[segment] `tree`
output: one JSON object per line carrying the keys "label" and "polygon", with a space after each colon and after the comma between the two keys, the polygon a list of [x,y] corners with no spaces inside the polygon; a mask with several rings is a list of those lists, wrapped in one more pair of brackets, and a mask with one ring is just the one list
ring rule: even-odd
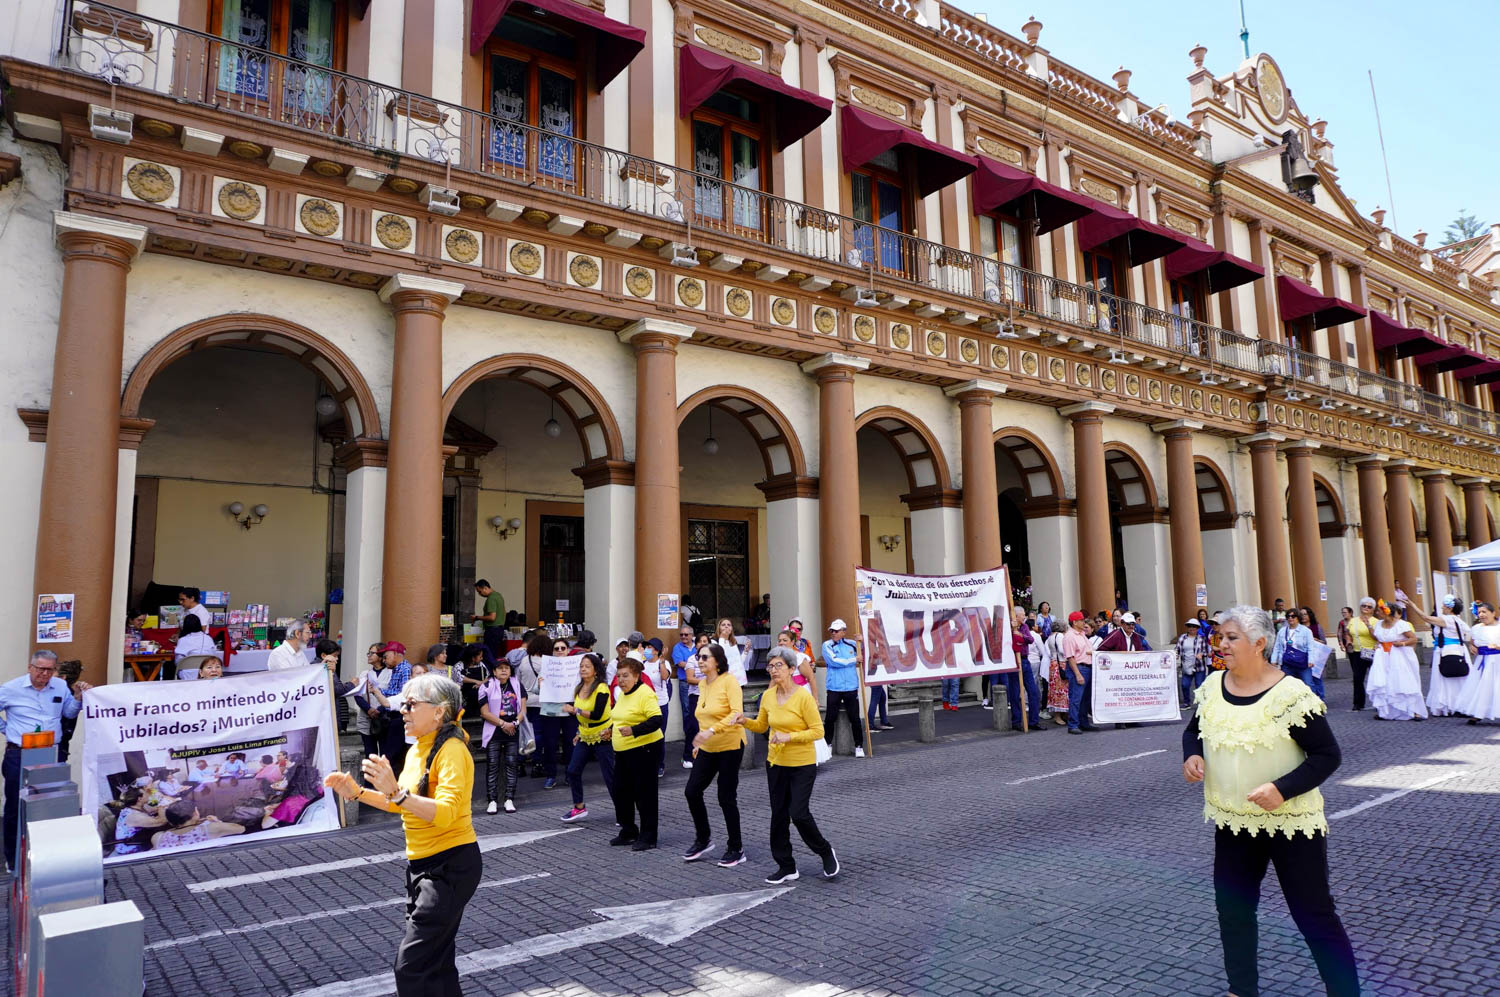
{"label": "tree", "polygon": [[1481,233],[1486,226],[1478,219],[1461,208],[1457,216],[1450,224],[1445,234],[1446,241],[1451,244],[1473,238]]}

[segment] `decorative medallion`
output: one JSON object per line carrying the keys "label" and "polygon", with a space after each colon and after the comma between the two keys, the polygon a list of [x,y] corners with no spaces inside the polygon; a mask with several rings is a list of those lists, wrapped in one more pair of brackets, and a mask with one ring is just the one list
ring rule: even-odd
{"label": "decorative medallion", "polygon": [[911,329],[909,325],[903,324],[893,324],[890,330],[891,342],[897,349],[908,350],[911,346]]}
{"label": "decorative medallion", "polygon": [[333,235],[338,229],[340,221],[338,210],[331,202],[321,198],[308,198],[299,208],[299,218],[304,228],[312,234],[325,237]]}
{"label": "decorative medallion", "polygon": [[794,304],[789,299],[782,297],[774,301],[771,309],[772,317],[778,324],[787,325],[794,321],[796,312]]}
{"label": "decorative medallion", "polygon": [[293,261],[284,258],[269,256],[258,256],[255,261],[256,265],[265,268],[277,271],[286,271],[291,269],[293,265]]}
{"label": "decorative medallion", "polygon": [[361,286],[374,286],[383,282],[384,278],[380,274],[362,273],[350,273],[347,278],[348,282]]}
{"label": "decorative medallion", "polygon": [[1183,403],[1183,390],[1181,384],[1170,384],[1169,391],[1169,400],[1172,405],[1180,407]]}
{"label": "decorative medallion", "polygon": [[1079,188],[1084,193],[1097,199],[1106,201],[1111,204],[1118,205],[1120,200],[1120,193],[1118,188],[1112,185],[1103,184],[1090,178],[1086,177],[1080,180]]}
{"label": "decorative medallion", "polygon": [[1279,123],[1287,116],[1287,94],[1283,78],[1276,63],[1267,55],[1263,54],[1258,57],[1255,68],[1255,79],[1262,106],[1273,123]]}
{"label": "decorative medallion", "polygon": [[1203,406],[1203,394],[1201,390],[1195,388],[1190,390],[1188,397],[1189,399],[1189,407],[1196,411],[1201,411]]}
{"label": "decorative medallion", "polygon": [[235,262],[240,262],[245,259],[247,254],[245,252],[225,247],[211,247],[203,251],[205,256],[226,261]]}
{"label": "decorative medallion", "polygon": [[993,157],[1004,161],[1018,167],[1023,167],[1023,155],[1021,151],[1012,146],[1003,144],[991,138],[982,136],[977,139],[977,144],[980,150]]}
{"label": "decorative medallion", "polygon": [[1149,400],[1158,403],[1162,401],[1162,393],[1161,382],[1153,379],[1148,381],[1147,395]]}
{"label": "decorative medallion", "polygon": [[598,260],[591,256],[579,255],[573,257],[569,264],[569,275],[576,284],[583,287],[593,287],[598,282],[600,274],[600,266]]}
{"label": "decorative medallion", "polygon": [[236,140],[228,144],[228,148],[231,153],[241,158],[250,159],[257,159],[265,154],[264,148],[252,142],[241,140]]}
{"label": "decorative medallion", "polygon": [[1028,351],[1021,354],[1021,369],[1024,374],[1031,376],[1036,376],[1038,369],[1038,360],[1036,354]]}
{"label": "decorative medallion", "polygon": [[1099,382],[1102,389],[1111,392],[1115,392],[1117,385],[1117,379],[1116,372],[1112,369],[1106,368],[1100,372]]}
{"label": "decorative medallion", "polygon": [[528,208],[522,212],[521,216],[522,220],[535,225],[541,225],[547,223],[552,217],[549,213],[539,208]]}
{"label": "decorative medallion", "polygon": [[1341,417],[1338,421],[1338,433],[1340,437],[1347,438],[1348,436],[1348,420]]}
{"label": "decorative medallion", "polygon": [[702,304],[704,297],[704,284],[695,278],[684,278],[677,283],[677,296],[681,302],[691,308],[695,308]]}
{"label": "decorative medallion", "polygon": [[1054,357],[1048,359],[1048,373],[1050,378],[1055,381],[1064,381],[1066,378],[1066,367],[1064,361],[1060,358]]}
{"label": "decorative medallion", "polygon": [[162,138],[172,136],[175,132],[174,126],[167,122],[155,119],[144,119],[139,122],[139,128],[144,132],[155,137]]}
{"label": "decorative medallion", "polygon": [[963,339],[960,343],[960,356],[963,361],[969,363],[977,363],[979,356],[979,351],[977,343],[973,340],[967,339]]}
{"label": "decorative medallion", "polygon": [[375,233],[382,245],[389,249],[398,251],[406,249],[411,243],[413,234],[410,224],[401,216],[388,213],[379,217],[375,223]]}
{"label": "decorative medallion", "polygon": [[1222,415],[1223,409],[1223,399],[1221,395],[1214,394],[1209,397],[1209,409],[1212,414],[1217,416]]}
{"label": "decorative medallion", "polygon": [[[611,227],[598,222],[588,222],[584,227],[582,231],[585,236],[596,238],[602,237],[611,231]],[[483,207],[484,202],[484,198],[479,198],[481,203],[479,207]]]}
{"label": "decorative medallion", "polygon": [[459,228],[453,228],[447,233],[444,240],[444,247],[449,257],[460,263],[471,264],[478,258],[480,251],[480,242],[473,232]]}
{"label": "decorative medallion", "polygon": [[469,194],[460,195],[459,202],[461,207],[473,210],[483,210],[486,206],[487,202],[485,198],[477,195]]}
{"label": "decorative medallion", "polygon": [[1332,435],[1334,432],[1334,419],[1330,416],[1324,416],[1324,430],[1325,434]]}
{"label": "decorative medallion", "polygon": [[759,63],[762,57],[761,49],[740,38],[707,26],[697,25],[694,30],[699,39],[710,47],[737,57],[751,63]]}
{"label": "decorative medallion", "polygon": [[1236,419],[1240,418],[1242,404],[1240,398],[1231,398],[1229,405],[1230,416]]}
{"label": "decorative medallion", "polygon": [[626,273],[624,282],[627,289],[631,294],[637,297],[645,297],[650,295],[654,288],[654,275],[652,270],[637,266],[629,269]]}
{"label": "decorative medallion", "polygon": [[469,304],[484,304],[489,301],[490,296],[481,292],[473,291],[465,291],[460,295],[459,300]]}
{"label": "decorative medallion", "polygon": [[1284,405],[1276,404],[1272,410],[1272,417],[1274,422],[1281,424],[1286,423],[1286,413]]}
{"label": "decorative medallion", "polygon": [[414,193],[420,186],[416,181],[409,178],[401,177],[393,177],[387,180],[387,184],[391,190],[397,193],[404,194]]}
{"label": "decorative medallion", "polygon": [[[994,367],[1000,370],[1005,370],[1009,368],[1010,362],[1009,350],[1005,347],[996,345],[991,348],[991,362]],[[1035,355],[1023,355],[1022,363],[1024,368],[1026,356],[1031,356],[1032,374],[1035,370]]]}
{"label": "decorative medallion", "polygon": [[1092,385],[1093,376],[1091,367],[1085,364],[1075,364],[1074,375],[1075,382],[1081,386],[1088,387]]}
{"label": "decorative medallion", "polygon": [[750,313],[752,303],[750,294],[742,288],[732,288],[726,293],[725,302],[725,308],[735,317],[743,318]]}
{"label": "decorative medallion", "polygon": [[532,310],[534,314],[544,317],[555,317],[562,313],[563,309],[559,306],[545,305],[537,305]]}
{"label": "decorative medallion", "polygon": [[126,183],[133,195],[143,201],[151,203],[160,203],[170,198],[175,189],[175,182],[170,171],[157,163],[137,162],[126,172]]}
{"label": "decorative medallion", "polygon": [[238,181],[231,181],[222,186],[218,194],[218,204],[225,214],[233,219],[247,221],[256,217],[261,209],[261,199],[257,190],[250,184]]}
{"label": "decorative medallion", "polygon": [[1381,446],[1387,446],[1389,442],[1389,435],[1386,429],[1381,429],[1379,432],[1379,442]]}
{"label": "decorative medallion", "polygon": [[590,321],[595,317],[593,313],[579,310],[572,310],[566,313],[565,317],[571,321],[580,322]]}
{"label": "decorative medallion", "polygon": [[874,108],[894,118],[905,120],[908,108],[901,102],[884,94],[863,87],[853,87],[852,96],[855,101]]}
{"label": "decorative medallion", "polygon": [[196,244],[190,241],[176,238],[156,237],[153,241],[153,246],[173,252],[190,252],[196,248]]}
{"label": "decorative medallion", "polygon": [[509,310],[519,310],[525,308],[527,303],[517,299],[505,298],[501,298],[496,301],[499,307]]}
{"label": "decorative medallion", "polygon": [[516,242],[511,245],[509,252],[509,261],[511,265],[518,273],[528,276],[534,276],[541,270],[542,258],[540,250],[533,244],[525,242]]}
{"label": "decorative medallion", "polygon": [[857,338],[866,343],[873,341],[876,329],[874,320],[870,316],[860,315],[854,319],[854,332]]}
{"label": "decorative medallion", "polygon": [[318,160],[312,163],[312,170],[319,175],[327,177],[337,177],[343,175],[344,167],[339,164],[326,160]]}
{"label": "decorative medallion", "polygon": [[338,273],[338,269],[324,264],[306,264],[302,272],[306,276],[322,279],[334,277]]}
{"label": "decorative medallion", "polygon": [[1125,378],[1125,390],[1128,395],[1135,397],[1139,397],[1140,385],[1140,381],[1139,376],[1133,373],[1128,373]]}
{"label": "decorative medallion", "polygon": [[813,324],[818,333],[829,334],[834,331],[836,324],[836,314],[832,309],[825,306],[820,306],[815,311],[813,317]]}
{"label": "decorative medallion", "polygon": [[926,346],[928,354],[933,356],[940,357],[944,355],[946,344],[946,340],[943,334],[935,331],[930,331],[926,338]]}

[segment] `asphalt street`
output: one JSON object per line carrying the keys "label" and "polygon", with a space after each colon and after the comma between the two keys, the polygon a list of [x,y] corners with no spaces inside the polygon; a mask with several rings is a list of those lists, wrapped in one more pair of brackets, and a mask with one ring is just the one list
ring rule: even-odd
{"label": "asphalt street", "polygon": [[[1201,817],[1201,789],[1181,780],[1179,725],[1152,725],[1071,737],[1060,728],[1026,735],[990,731],[988,713],[970,707],[938,716],[939,742],[915,743],[915,716],[898,716],[899,731],[877,735],[871,759],[837,758],[819,772],[812,810],[844,865],[834,882],[816,878],[817,862],[793,835],[804,877],[782,889],[770,888],[764,770],[744,771],[740,792],[749,862],[732,870],[680,860],[693,834],[681,793],[686,773],[671,763],[662,786],[661,849],[637,854],[605,844],[616,828],[601,787],[590,781],[591,819],[566,826],[567,788],[543,791],[540,779],[524,779],[517,815],[474,816],[485,852],[484,882],[466,913],[460,939],[466,994],[689,994],[830,997],[837,994],[1222,995],[1224,990],[1211,885],[1212,833]],[[1334,893],[1354,945],[1368,995],[1474,995],[1499,993],[1496,830],[1500,825],[1500,725],[1468,726],[1454,718],[1395,724],[1348,710],[1349,682],[1330,682],[1331,720],[1344,752],[1344,764],[1325,787]],[[401,830],[389,820],[377,819],[343,832],[107,867],[107,899],[133,899],[147,916],[147,994],[269,995],[390,993],[390,966],[403,918]],[[1263,993],[1299,997],[1323,991],[1271,875],[1263,892],[1260,945]],[[723,837],[710,791],[710,816]]]}

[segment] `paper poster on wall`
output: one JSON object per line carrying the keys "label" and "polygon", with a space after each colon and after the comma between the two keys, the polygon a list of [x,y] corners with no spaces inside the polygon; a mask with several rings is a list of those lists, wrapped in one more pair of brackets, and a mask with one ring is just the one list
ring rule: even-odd
{"label": "paper poster on wall", "polygon": [[71,643],[75,594],[42,594],[37,596],[36,633],[35,642],[40,643]]}
{"label": "paper poster on wall", "polygon": [[[1319,600],[1326,603],[1328,598],[1327,581],[1319,581]],[[1419,590],[1420,588],[1420,581],[1419,584]]]}
{"label": "paper poster on wall", "polygon": [[897,682],[922,681],[1015,670],[1017,666],[1011,644],[1011,590],[1005,569],[952,576],[923,576],[901,575],[856,568],[857,584],[869,589],[870,612],[864,617],[864,656],[866,685],[881,685]]}
{"label": "paper poster on wall", "polygon": [[553,656],[549,655],[536,659],[539,679],[539,703],[569,703],[573,702],[575,688],[579,680],[579,656]]}
{"label": "paper poster on wall", "polygon": [[1126,653],[1095,652],[1091,680],[1093,716],[1094,721],[1115,723],[1161,721],[1175,721],[1180,719],[1177,682],[1178,656],[1175,650]]}
{"label": "paper poster on wall", "polygon": [[557,599],[555,602],[555,610],[559,612],[564,612],[569,610],[570,606],[570,599]]}
{"label": "paper poster on wall", "polygon": [[1199,583],[1195,587],[1195,606],[1201,608],[1207,608],[1208,604],[1208,597],[1206,584]]}
{"label": "paper poster on wall", "polygon": [[680,626],[679,595],[675,593],[659,593],[657,597],[657,629],[666,630],[675,630]]}

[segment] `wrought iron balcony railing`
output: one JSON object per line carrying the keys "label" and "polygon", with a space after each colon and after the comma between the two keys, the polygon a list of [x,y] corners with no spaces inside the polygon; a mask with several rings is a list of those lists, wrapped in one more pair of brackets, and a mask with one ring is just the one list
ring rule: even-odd
{"label": "wrought iron balcony railing", "polygon": [[[456,173],[490,180],[519,197],[537,189],[665,222],[683,233],[684,249],[705,232],[746,252],[763,246],[792,255],[854,287],[866,285],[916,301],[936,292],[969,302],[962,310],[996,322],[1002,337],[1013,327],[1003,320],[1036,316],[1081,330],[1103,347],[1116,339],[1123,354],[1133,343],[1180,355],[1182,364],[1204,369],[1204,374],[1279,375],[1322,388],[1424,415],[1424,393],[1410,386],[1050,276],[681,168],[503,117],[394,88],[319,65],[98,3],[62,0],[62,27],[55,62],[61,67],[117,86],[150,90],[183,101],[274,123],[289,130],[336,139],[377,153],[417,159]],[[1479,431],[1494,431],[1494,416],[1465,405],[1459,418]],[[1430,395],[1445,420],[1456,404]]]}

